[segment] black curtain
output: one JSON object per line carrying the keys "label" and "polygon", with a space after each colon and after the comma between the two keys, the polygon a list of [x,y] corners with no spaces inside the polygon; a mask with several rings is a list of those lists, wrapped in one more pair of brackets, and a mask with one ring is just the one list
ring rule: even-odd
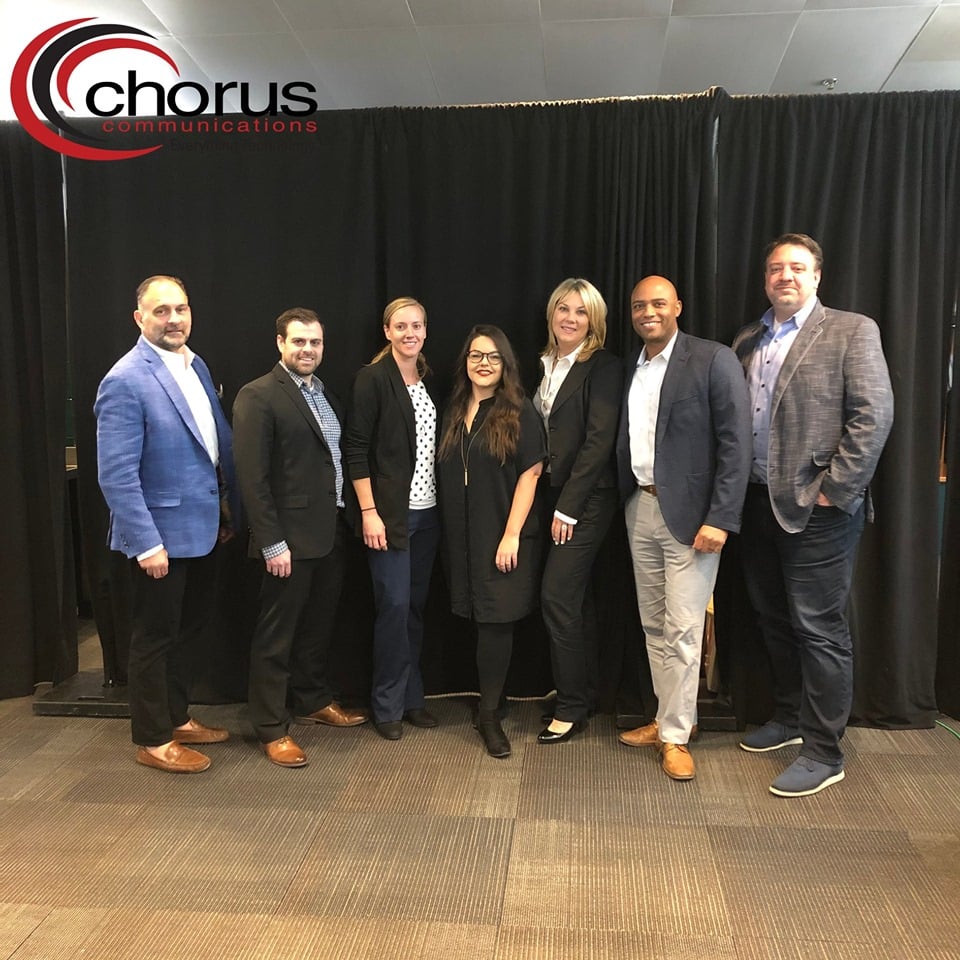
{"label": "black curtain", "polygon": [[[195,317],[191,345],[209,362],[229,411],[239,386],[266,371],[276,360],[272,319],[295,303],[316,308],[327,322],[324,381],[346,398],[355,372],[382,344],[381,312],[388,299],[408,293],[422,300],[428,312],[427,354],[442,396],[464,334],[474,322],[495,322],[505,329],[521,356],[532,388],[545,335],[545,302],[554,285],[568,275],[594,280],[610,305],[608,347],[623,354],[633,343],[626,300],[636,279],[658,271],[676,279],[685,299],[685,329],[710,335],[716,326],[713,149],[718,91],[693,97],[509,107],[368,110],[317,114],[315,136],[178,135],[148,157],[115,163],[67,162],[69,265],[82,511],[92,570],[97,620],[120,648],[130,620],[121,570],[102,548],[107,519],[95,481],[95,432],[91,409],[98,381],[138,334],[132,320],[135,284],[150,273],[175,273],[187,282]],[[255,607],[258,570],[235,544],[223,556],[221,623],[205,673],[206,693],[242,698],[245,651]],[[622,524],[616,523],[597,570],[610,597],[600,607],[607,699],[614,697],[622,674],[635,681],[639,632]],[[433,692],[473,686],[469,629],[446,609],[443,578],[438,573],[429,614],[424,675]],[[369,580],[359,550],[351,561],[341,634],[346,644],[342,686],[362,675],[370,631]],[[542,628],[534,617],[520,630],[511,693],[540,693],[550,687]],[[130,145],[156,143],[157,134],[130,134]]]}
{"label": "black curtain", "polygon": [[0,648],[0,698],[32,694],[36,682],[62,680],[76,672],[76,599],[64,455],[67,411],[64,231],[60,156],[39,146],[14,122],[2,122],[0,126],[0,316],[3,338],[0,353],[0,431],[4,443],[0,464],[0,498],[6,519],[0,542],[0,607],[4,638]]}
{"label": "black curtain", "polygon": [[[873,485],[878,521],[863,536],[851,605],[856,651],[854,720],[889,727],[931,725],[935,717],[934,673],[937,665],[938,471],[947,340],[957,287],[960,234],[957,185],[960,174],[960,93],[731,98],[722,108],[719,153],[718,301],[726,338],[768,306],[763,294],[762,252],[766,242],[783,232],[805,232],[817,238],[825,251],[820,297],[828,305],[874,316],[880,327],[896,400],[896,421]],[[730,627],[741,692],[764,686],[756,674],[757,635],[737,578],[727,571],[724,587],[737,614]],[[941,692],[958,689],[956,616],[942,627],[941,645],[953,645],[952,659],[942,658]],[[944,571],[957,570],[960,535],[955,521],[944,542]],[[749,719],[765,720],[763,703]],[[956,595],[956,575],[944,591]]]}

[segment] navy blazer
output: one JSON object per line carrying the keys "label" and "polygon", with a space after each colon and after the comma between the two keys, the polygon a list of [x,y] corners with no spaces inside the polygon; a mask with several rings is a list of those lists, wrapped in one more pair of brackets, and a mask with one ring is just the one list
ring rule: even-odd
{"label": "navy blazer", "polygon": [[[262,549],[285,540],[295,560],[325,557],[334,547],[337,517],[336,476],[333,454],[311,408],[285,368],[279,362],[268,374],[245,385],[238,393],[233,408],[234,445],[237,473],[251,533],[249,555],[262,559]],[[337,397],[325,389],[325,396],[342,426],[343,413]],[[349,483],[344,465],[344,497],[347,498]],[[341,449],[335,452],[343,461]]]}
{"label": "navy blazer", "polygon": [[[387,353],[381,360],[362,368],[355,378],[344,447],[350,481],[369,477],[377,510],[385,525],[388,544],[391,548],[408,549],[407,521],[411,485],[416,462],[417,437],[413,405],[400,371],[391,353]],[[355,531],[362,535],[362,514],[358,514]]]}
{"label": "navy blazer", "polygon": [[162,543],[170,557],[206,556],[216,544],[221,521],[221,495],[228,497],[234,518],[240,514],[234,477],[231,433],[207,367],[198,355],[192,365],[209,399],[216,424],[219,448],[219,472],[211,461],[184,395],[158,353],[142,337],[111,369],[100,383],[94,407],[97,420],[98,480],[110,512],[109,547],[132,558]]}
{"label": "navy blazer", "polygon": [[556,506],[556,510],[577,520],[582,516],[588,499],[595,489],[617,487],[617,474],[614,452],[622,393],[623,373],[621,362],[602,347],[584,361],[574,363],[558,391],[550,412],[547,427],[550,467],[548,478],[551,487],[562,487]]}
{"label": "navy blazer", "polygon": [[[705,524],[731,532],[739,532],[752,455],[752,436],[748,394],[739,360],[728,346],[678,332],[661,388],[655,440],[654,479],[664,519],[672,535],[681,543],[692,544],[700,527]],[[625,384],[617,443],[617,457],[621,496],[624,500],[637,486],[632,470],[629,431],[629,391],[643,344],[639,345],[625,365]]]}

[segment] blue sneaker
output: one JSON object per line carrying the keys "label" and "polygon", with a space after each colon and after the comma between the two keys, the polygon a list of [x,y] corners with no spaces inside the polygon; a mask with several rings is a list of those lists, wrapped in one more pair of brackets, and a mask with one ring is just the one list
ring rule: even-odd
{"label": "blue sneaker", "polygon": [[739,743],[740,747],[749,752],[766,752],[780,749],[787,746],[802,744],[802,739],[797,729],[788,727],[772,719],[756,730],[744,736]]}
{"label": "blue sneaker", "polygon": [[842,763],[834,764],[827,764],[800,755],[769,787],[771,793],[784,797],[801,797],[815,794],[832,784],[843,780],[845,775]]}

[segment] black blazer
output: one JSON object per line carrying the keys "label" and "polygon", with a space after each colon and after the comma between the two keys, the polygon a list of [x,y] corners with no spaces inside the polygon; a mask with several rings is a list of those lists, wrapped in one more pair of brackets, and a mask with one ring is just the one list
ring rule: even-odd
{"label": "black blazer", "polygon": [[[752,425],[748,392],[740,364],[730,347],[679,332],[661,386],[655,440],[654,479],[664,520],[671,534],[681,543],[692,544],[701,525],[706,524],[731,532],[738,532],[752,458]],[[617,441],[617,455],[622,499],[637,489],[632,469],[629,430],[629,388],[642,347],[640,343],[625,364],[626,383]]]}
{"label": "black blazer", "polygon": [[551,488],[562,487],[556,507],[559,512],[576,519],[581,517],[590,494],[597,488],[615,488],[617,484],[615,449],[623,383],[622,363],[605,349],[598,349],[585,361],[575,363],[561,385],[551,410],[547,427],[550,469],[549,480]]}
{"label": "black blazer", "polygon": [[[416,427],[413,406],[401,373],[392,354],[388,353],[379,361],[361,369],[355,379],[344,447],[350,481],[369,477],[377,510],[386,527],[387,541],[391,548],[408,549],[407,519],[411,485],[416,462]],[[356,523],[357,535],[362,534],[362,516],[358,513]]]}
{"label": "black blazer", "polygon": [[[333,549],[337,515],[334,460],[324,436],[300,390],[279,362],[270,373],[245,385],[238,394],[233,407],[234,449],[237,474],[250,528],[249,554],[262,559],[261,548],[286,540],[294,560],[324,557]],[[339,400],[326,389],[325,395],[342,425],[343,415]],[[348,482],[344,475],[344,494],[346,498]]]}

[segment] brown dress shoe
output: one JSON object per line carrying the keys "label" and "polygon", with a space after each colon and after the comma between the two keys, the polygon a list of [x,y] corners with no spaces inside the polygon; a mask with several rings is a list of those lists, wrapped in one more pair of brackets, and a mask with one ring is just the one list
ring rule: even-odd
{"label": "brown dress shoe", "polygon": [[356,726],[365,723],[369,718],[367,712],[343,707],[334,701],[326,706],[306,716],[295,718],[297,724],[308,725],[313,723],[344,727]]}
{"label": "brown dress shoe", "polygon": [[175,741],[167,747],[165,754],[161,757],[156,756],[143,746],[139,747],[136,756],[137,763],[171,773],[195,773],[204,771],[210,766],[211,762],[210,758]]}
{"label": "brown dress shoe", "polygon": [[625,745],[633,747],[654,746],[658,743],[658,725],[656,719],[644,726],[627,731],[621,732],[618,736],[619,742]]}
{"label": "brown dress shoe", "polygon": [[667,776],[675,780],[692,780],[695,775],[695,767],[693,759],[686,745],[662,743],[658,747],[662,760],[662,767]]}
{"label": "brown dress shoe", "polygon": [[[656,746],[659,742],[657,721],[655,720],[642,727],[622,732],[618,736],[618,741],[626,745],[635,747],[650,746]],[[696,740],[699,734],[698,725],[694,724],[690,733],[690,741]]]}
{"label": "brown dress shoe", "polygon": [[307,765],[308,761],[304,753],[294,740],[287,735],[274,741],[262,744],[264,750],[269,760],[278,765],[286,767],[302,767]]}
{"label": "brown dress shoe", "polygon": [[226,741],[230,735],[226,729],[206,726],[194,719],[190,719],[188,728],[174,728],[173,733],[173,739],[179,743],[198,744],[207,744]]}

